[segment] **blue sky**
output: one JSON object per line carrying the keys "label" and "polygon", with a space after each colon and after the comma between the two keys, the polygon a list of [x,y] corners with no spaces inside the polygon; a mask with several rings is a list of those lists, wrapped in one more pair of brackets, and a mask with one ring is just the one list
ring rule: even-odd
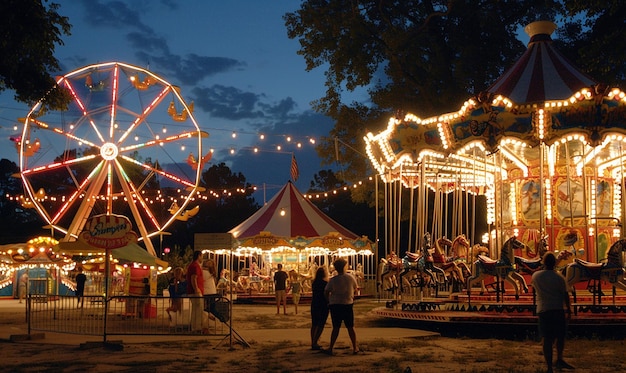
{"label": "blue sky", "polygon": [[[202,146],[216,149],[211,164],[224,162],[235,172],[242,172],[250,183],[260,186],[267,185],[267,200],[290,178],[291,152],[295,153],[300,168],[300,178],[295,185],[303,192],[307,190],[313,175],[323,168],[309,140],[326,135],[333,125],[331,120],[312,111],[310,102],[323,96],[325,91],[323,69],[306,72],[304,59],[297,54],[299,47],[298,41],[288,39],[282,16],[287,12],[296,10],[300,3],[296,1],[260,1],[254,0],[208,1],[143,0],[129,1],[91,0],[87,1],[53,0],[61,5],[59,14],[69,17],[73,35],[64,38],[64,46],[57,46],[55,56],[61,63],[60,75],[99,62],[118,61],[147,68],[172,84],[180,86],[182,95],[188,103],[194,101],[194,115],[200,126],[211,135]],[[0,96],[0,133],[6,146],[0,146],[0,157],[18,162],[18,154],[10,144],[9,137],[18,133],[13,129],[17,118],[26,116],[30,107],[13,101],[11,92],[4,91]],[[258,133],[266,133],[266,139],[260,142]],[[251,152],[253,145],[261,150],[256,155]],[[276,152],[276,146],[283,144],[282,151]],[[295,142],[302,142],[302,148],[296,148]],[[234,131],[238,134],[236,140],[231,136]],[[286,141],[287,135],[292,137],[291,143]],[[181,163],[186,159],[181,153]]]}

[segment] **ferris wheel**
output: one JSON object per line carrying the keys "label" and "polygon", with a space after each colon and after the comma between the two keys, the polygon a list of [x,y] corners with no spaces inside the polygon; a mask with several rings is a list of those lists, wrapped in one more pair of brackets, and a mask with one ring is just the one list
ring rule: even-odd
{"label": "ferris wheel", "polygon": [[109,62],[83,67],[58,78],[56,83],[70,92],[72,100],[66,111],[45,111],[40,100],[23,119],[23,129],[18,148],[21,177],[27,199],[43,218],[51,229],[64,235],[60,241],[73,241],[80,234],[89,218],[99,214],[127,216],[150,253],[156,254],[150,238],[161,233],[178,217],[185,213],[188,205],[200,189],[199,184],[202,167],[192,167],[187,160],[197,154],[202,160],[202,140],[209,135],[200,129],[193,115],[193,102],[189,106],[183,99],[178,88],[146,69],[118,62]]}

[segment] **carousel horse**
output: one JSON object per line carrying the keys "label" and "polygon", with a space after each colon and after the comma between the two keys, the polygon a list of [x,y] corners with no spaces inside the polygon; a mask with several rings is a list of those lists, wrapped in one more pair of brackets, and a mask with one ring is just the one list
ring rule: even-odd
{"label": "carousel horse", "polygon": [[249,273],[249,278],[248,278],[251,290],[255,290],[259,292],[270,292],[270,287],[272,282],[272,278],[269,274],[269,269],[264,266],[260,270],[256,262],[252,262]]}
{"label": "carousel horse", "polygon": [[453,242],[445,237],[442,237],[435,241],[434,250],[432,255],[434,260],[434,265],[440,268],[447,274],[449,274],[455,278],[461,283],[464,283],[464,277],[462,269],[457,264],[454,257],[447,257],[442,247],[452,247]]}
{"label": "carousel horse", "polygon": [[470,249],[470,245],[469,241],[464,234],[460,234],[453,240],[450,249],[450,254],[454,261],[461,270],[465,279],[466,279],[473,273],[467,263],[468,253]]}
{"label": "carousel horse", "polygon": [[527,274],[531,275],[535,272],[543,268],[542,259],[545,254],[549,249],[548,240],[548,236],[544,235],[540,240],[538,244],[537,251],[537,257],[532,259],[528,259],[520,256],[514,256],[515,267],[517,272],[523,274]]}
{"label": "carousel horse", "polygon": [[[483,256],[490,257],[490,252],[489,248],[483,245],[479,244],[474,244],[470,249],[470,256],[474,261],[478,260],[479,256]],[[464,272],[467,271],[466,279],[470,277],[473,272],[472,271],[467,264],[463,262],[463,267]],[[484,280],[480,281],[481,285],[481,290],[480,295],[484,294],[487,290],[485,286]]]}
{"label": "carousel horse", "polygon": [[351,274],[356,278],[358,289],[362,289],[364,287],[365,275],[364,277],[363,267],[361,263],[357,264],[356,269],[352,269],[347,272]]}
{"label": "carousel horse", "polygon": [[[537,257],[533,259],[527,259],[519,256],[515,256],[515,265],[517,273],[531,275],[540,270],[543,269],[542,258],[549,249],[548,241],[547,240],[548,236],[544,236],[538,244]],[[556,259],[557,260],[555,268],[559,269],[560,268],[564,269],[565,266],[560,265],[574,255],[571,251],[563,250],[557,254]]]}
{"label": "carousel horse", "polygon": [[[500,259],[495,260],[480,254],[474,264],[475,273],[467,279],[467,289],[468,295],[471,295],[471,288],[474,283],[482,280],[488,275],[496,277],[498,285],[501,280],[505,280],[512,284],[515,290],[515,297],[519,300],[519,292],[520,288],[518,282],[527,294],[528,290],[524,277],[513,269],[514,255],[514,250],[524,247],[523,243],[513,236],[503,244],[500,255]],[[504,292],[503,287],[501,292]]]}
{"label": "carousel horse", "polygon": [[399,277],[400,277],[400,290],[403,291],[404,277],[408,274],[412,273],[413,274],[422,280],[422,284],[426,280],[433,284],[439,284],[440,282],[437,275],[436,272],[442,275],[445,282],[445,274],[443,270],[434,266],[434,261],[432,254],[430,234],[427,232],[424,236],[424,245],[420,254],[407,251],[402,259],[403,270]]}
{"label": "carousel horse", "polygon": [[[565,277],[569,288],[571,289],[574,300],[576,303],[576,291],[573,285],[579,282],[594,280],[599,284],[600,280],[608,282],[614,287],[626,290],[626,282],[624,279],[624,265],[622,253],[626,250],[626,239],[620,239],[611,246],[607,254],[607,261],[604,263],[593,263],[577,258],[566,267],[566,273]],[[599,287],[595,293],[602,295]]]}
{"label": "carousel horse", "polygon": [[307,270],[299,274],[302,284],[302,291],[305,292],[311,292],[312,290],[312,283],[315,277],[315,274],[317,270],[318,266],[314,261],[307,269]]}
{"label": "carousel horse", "polygon": [[395,291],[398,287],[398,278],[400,274],[403,269],[403,265],[402,261],[394,252],[390,252],[387,258],[381,258],[380,263],[378,269],[378,283],[382,290],[387,291]]}

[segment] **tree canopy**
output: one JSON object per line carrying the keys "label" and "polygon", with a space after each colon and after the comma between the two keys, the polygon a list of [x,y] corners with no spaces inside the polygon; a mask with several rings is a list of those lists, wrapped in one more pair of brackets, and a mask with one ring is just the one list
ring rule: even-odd
{"label": "tree canopy", "polygon": [[0,92],[7,89],[14,90],[16,100],[30,105],[45,97],[44,106],[52,108],[64,108],[71,98],[68,92],[56,86],[56,82],[51,74],[60,71],[59,62],[54,56],[55,45],[63,45],[62,35],[70,35],[71,26],[67,18],[57,14],[58,4],[51,3],[46,7],[47,0],[3,0],[0,4]]}
{"label": "tree canopy", "polygon": [[[302,2],[300,9],[284,16],[288,36],[301,42],[299,53],[306,60],[307,70],[325,69],[327,93],[313,104],[315,109],[337,121],[334,128],[317,149],[325,164],[332,164],[338,157],[348,171],[343,176],[348,182],[367,174],[368,160],[353,150],[363,148],[363,135],[383,129],[390,115],[398,111],[414,113],[422,118],[456,110],[469,98],[488,88],[524,52],[525,47],[518,37],[521,29],[532,21],[544,19],[556,21],[565,26],[555,35],[562,38],[562,45],[575,64],[587,73],[610,84],[619,84],[624,82],[625,5],[621,2],[575,1],[432,1],[410,0],[391,2],[375,0],[350,1],[344,0],[307,0]],[[344,102],[349,93],[367,89],[367,99],[357,102]],[[348,146],[336,147],[335,137]]]}

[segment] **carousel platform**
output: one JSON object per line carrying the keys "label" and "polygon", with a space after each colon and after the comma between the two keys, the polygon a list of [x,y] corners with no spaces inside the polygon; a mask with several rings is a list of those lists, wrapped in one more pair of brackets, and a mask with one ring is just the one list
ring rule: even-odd
{"label": "carousel platform", "polygon": [[[276,301],[275,294],[271,293],[257,293],[254,292],[250,293],[238,293],[236,299],[232,301],[235,304],[275,304]],[[300,299],[299,304],[310,304],[312,295],[311,293],[303,293]],[[358,295],[355,299],[372,299],[376,297],[373,295]],[[292,304],[292,295],[287,293],[287,305]]]}
{"label": "carousel platform", "polygon": [[[381,299],[382,306],[374,309],[373,313],[382,318],[391,326],[398,326],[428,330],[438,332],[442,335],[455,337],[464,336],[475,338],[537,338],[537,319],[532,294],[523,294],[517,299],[512,295],[506,295],[498,300],[495,295],[489,294],[483,295],[473,294],[469,296],[465,293],[452,293],[445,297],[425,297],[420,300],[415,299]],[[623,338],[626,334],[626,294],[603,296],[598,304],[591,295],[578,294],[576,303],[572,303],[574,312],[569,324],[569,334],[582,337]]]}

